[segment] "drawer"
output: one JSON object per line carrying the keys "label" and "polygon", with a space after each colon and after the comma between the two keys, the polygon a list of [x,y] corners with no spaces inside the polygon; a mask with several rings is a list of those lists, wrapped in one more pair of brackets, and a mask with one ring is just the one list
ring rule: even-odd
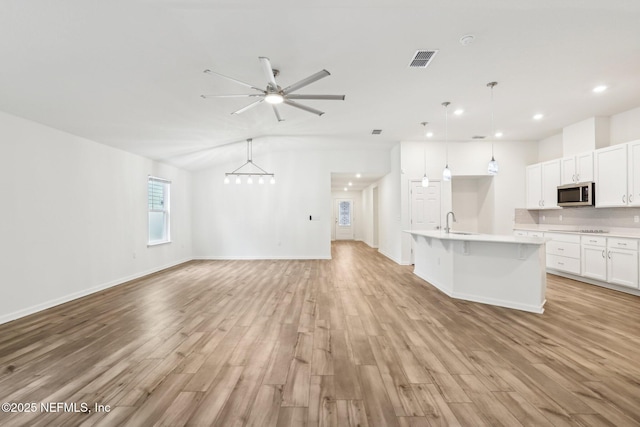
{"label": "drawer", "polygon": [[601,247],[605,247],[607,243],[607,238],[605,237],[600,236],[582,235],[581,238],[581,244],[584,245],[597,246]]}
{"label": "drawer", "polygon": [[552,239],[553,241],[557,241],[571,243],[575,243],[579,244],[580,242],[580,235],[578,234],[560,233],[551,233],[547,232],[546,234],[545,232],[545,237]]}
{"label": "drawer", "polygon": [[546,254],[546,264],[547,268],[553,269],[570,273],[578,275],[580,274],[580,258],[570,258],[568,257],[550,254]]}
{"label": "drawer", "polygon": [[607,248],[615,248],[632,250],[637,251],[638,249],[638,240],[634,239],[618,238],[608,238],[607,243]]}
{"label": "drawer", "polygon": [[530,237],[545,237],[545,236],[544,232],[538,231],[530,231],[526,234]]}
{"label": "drawer", "polygon": [[580,259],[580,245],[577,243],[560,242],[553,240],[546,243],[546,254],[558,255],[573,258]]}
{"label": "drawer", "polygon": [[521,230],[514,230],[514,236],[518,236],[520,237],[527,236],[527,231]]}

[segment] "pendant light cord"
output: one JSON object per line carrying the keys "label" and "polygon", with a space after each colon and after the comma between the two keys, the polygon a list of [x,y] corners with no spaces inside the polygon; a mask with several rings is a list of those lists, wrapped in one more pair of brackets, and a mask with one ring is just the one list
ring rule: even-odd
{"label": "pendant light cord", "polygon": [[450,104],[450,102],[443,102],[442,104],[445,108],[445,151],[446,167],[448,167],[448,107]]}
{"label": "pendant light cord", "polygon": [[490,87],[491,95],[490,99],[491,105],[490,104],[491,110],[491,130],[492,152],[492,160],[494,160],[494,145],[495,135],[494,112],[494,95],[493,90],[494,88],[497,84],[497,82],[491,82],[486,85]]}

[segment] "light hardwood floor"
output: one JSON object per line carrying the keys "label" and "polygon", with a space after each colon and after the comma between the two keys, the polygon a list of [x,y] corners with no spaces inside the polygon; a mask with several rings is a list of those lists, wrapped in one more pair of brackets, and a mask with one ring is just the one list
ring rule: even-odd
{"label": "light hardwood floor", "polygon": [[412,267],[398,265],[359,242],[337,242],[332,246],[333,260],[285,261],[194,261],[0,326],[0,402],[60,402],[110,405],[110,412],[0,413],[0,426],[100,425],[339,426],[419,426],[442,425],[481,426],[635,426],[640,425],[640,298],[549,275],[546,312],[540,315],[450,299],[412,274]]}

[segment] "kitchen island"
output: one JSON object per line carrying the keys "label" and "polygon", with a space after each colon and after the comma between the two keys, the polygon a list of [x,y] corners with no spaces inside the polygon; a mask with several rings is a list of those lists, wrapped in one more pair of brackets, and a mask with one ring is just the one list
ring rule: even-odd
{"label": "kitchen island", "polygon": [[537,313],[544,313],[546,282],[545,238],[531,237],[433,231],[404,231],[411,234],[414,241],[415,274],[451,297],[466,300]]}

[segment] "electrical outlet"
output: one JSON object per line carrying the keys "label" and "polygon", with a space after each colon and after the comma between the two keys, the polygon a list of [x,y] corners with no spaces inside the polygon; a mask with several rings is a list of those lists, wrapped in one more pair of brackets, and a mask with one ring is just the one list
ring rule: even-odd
{"label": "electrical outlet", "polygon": [[640,216],[636,216],[638,215],[634,216],[634,223],[636,223],[640,222]]}

